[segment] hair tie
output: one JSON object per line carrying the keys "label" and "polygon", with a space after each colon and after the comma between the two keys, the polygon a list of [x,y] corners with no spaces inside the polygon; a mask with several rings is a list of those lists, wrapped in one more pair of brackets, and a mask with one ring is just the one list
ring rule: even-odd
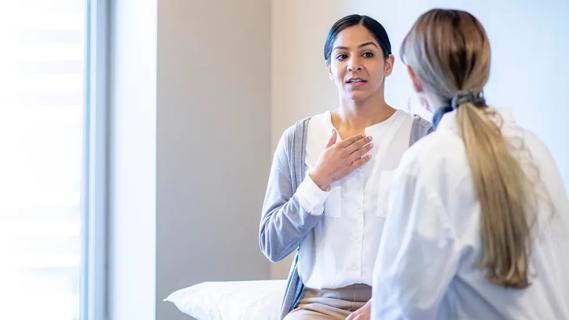
{"label": "hair tie", "polygon": [[442,119],[443,115],[447,113],[457,109],[461,105],[467,103],[471,103],[480,108],[487,107],[485,100],[483,96],[483,92],[476,93],[470,92],[464,93],[459,93],[454,96],[451,100],[450,106],[444,106],[440,108],[434,113],[432,123],[435,131],[439,124]]}
{"label": "hair tie", "polygon": [[471,92],[461,93],[457,93],[451,100],[451,106],[453,109],[457,109],[460,105],[467,103],[471,103],[475,105],[477,107],[485,107],[486,105],[485,99],[484,98],[482,90],[481,92],[477,93]]}

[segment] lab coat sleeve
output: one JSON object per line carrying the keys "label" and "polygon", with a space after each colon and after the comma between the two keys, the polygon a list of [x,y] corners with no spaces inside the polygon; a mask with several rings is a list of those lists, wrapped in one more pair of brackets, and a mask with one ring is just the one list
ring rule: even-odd
{"label": "lab coat sleeve", "polygon": [[416,175],[399,171],[395,173],[388,200],[388,216],[385,223],[374,271],[372,319],[419,319],[423,320],[436,319],[438,312],[448,286],[456,272],[458,258],[455,235],[440,197],[434,191],[436,182],[426,182]]}

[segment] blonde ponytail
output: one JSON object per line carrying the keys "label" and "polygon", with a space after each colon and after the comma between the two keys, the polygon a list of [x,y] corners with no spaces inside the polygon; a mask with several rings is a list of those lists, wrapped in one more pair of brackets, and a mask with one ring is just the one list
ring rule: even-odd
{"label": "blonde ponytail", "polygon": [[472,103],[465,103],[458,108],[458,119],[474,183],[481,206],[481,235],[484,248],[482,261],[479,266],[487,270],[487,277],[490,282],[512,288],[524,288],[529,286],[528,269],[529,265],[531,230],[534,209],[531,205],[534,196],[531,184],[516,158],[512,156],[512,151],[502,135],[499,115],[487,108],[483,109],[475,107]]}

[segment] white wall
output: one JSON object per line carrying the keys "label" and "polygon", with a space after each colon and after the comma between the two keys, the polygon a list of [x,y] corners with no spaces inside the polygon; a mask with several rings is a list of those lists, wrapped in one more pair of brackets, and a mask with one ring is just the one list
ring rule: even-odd
{"label": "white wall", "polygon": [[110,110],[110,167],[111,171],[109,179],[110,194],[109,241],[109,319],[118,320],[128,319],[147,320],[155,319],[156,281],[156,267],[155,263],[156,247],[156,105],[156,0],[125,0],[123,1],[111,1],[111,10],[110,56],[111,66],[109,74]]}
{"label": "white wall", "polygon": [[[335,107],[337,100],[335,89],[328,79],[324,66],[322,49],[328,30],[335,21],[345,15],[355,13],[370,15],[378,20],[386,27],[397,60],[394,72],[386,82],[386,100],[394,106],[417,113],[420,109],[413,98],[412,88],[399,58],[399,46],[404,36],[419,15],[429,9],[436,7],[466,9],[478,17],[486,28],[492,47],[492,66],[490,80],[485,91],[488,103],[496,106],[512,108],[518,121],[541,137],[549,147],[561,171],[565,184],[569,188],[569,126],[565,125],[569,116],[569,45],[563,33],[569,30],[569,2],[561,0],[534,1],[524,0],[489,1],[439,1],[409,0],[391,1],[365,0],[341,1],[312,1],[291,0],[287,1],[272,1],[272,69],[272,145],[274,149],[282,131],[296,120]],[[283,263],[273,265],[272,274],[274,278],[286,277],[290,259]]]}
{"label": "white wall", "polygon": [[[204,281],[269,279],[270,265],[258,249],[258,226],[270,161],[270,3],[261,0],[213,1],[162,0],[158,6],[158,74],[157,176],[157,299],[162,299],[174,290]],[[186,319],[171,303],[157,303],[157,319]]]}
{"label": "white wall", "polygon": [[258,248],[258,223],[270,162],[270,4],[260,0],[222,1],[145,0],[141,1],[119,1],[112,4],[110,99],[111,118],[110,183],[110,319],[158,319],[162,320],[187,319],[173,304],[162,301],[170,292],[202,281],[268,279],[271,267]]}

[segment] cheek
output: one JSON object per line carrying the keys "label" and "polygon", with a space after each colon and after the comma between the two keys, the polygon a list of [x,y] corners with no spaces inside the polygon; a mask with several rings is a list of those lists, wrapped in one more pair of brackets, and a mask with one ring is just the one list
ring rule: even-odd
{"label": "cheek", "polygon": [[370,70],[370,78],[371,78],[376,81],[377,81],[383,78],[384,74],[383,70],[379,68],[376,66],[374,69]]}
{"label": "cheek", "polygon": [[336,62],[333,66],[331,70],[334,75],[339,75],[341,72],[343,67],[341,63]]}
{"label": "cheek", "polygon": [[344,74],[341,67],[337,65],[332,68],[331,69],[331,74],[332,78],[337,80],[338,81],[344,78]]}
{"label": "cheek", "polygon": [[380,72],[382,66],[379,61],[372,60],[368,60],[365,64],[365,67],[370,74]]}

